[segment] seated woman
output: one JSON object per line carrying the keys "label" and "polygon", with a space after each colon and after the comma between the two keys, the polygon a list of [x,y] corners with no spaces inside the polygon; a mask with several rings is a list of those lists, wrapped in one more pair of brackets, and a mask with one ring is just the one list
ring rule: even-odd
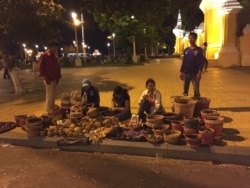
{"label": "seated woman", "polygon": [[102,112],[101,114],[104,116],[111,116],[112,118],[116,118],[117,120],[122,121],[129,119],[131,116],[130,101],[130,97],[128,93],[127,89],[124,89],[120,86],[116,86],[113,91],[112,104],[111,108]]}
{"label": "seated woman", "polygon": [[85,95],[87,102],[86,100],[86,104],[84,104],[82,108],[83,112],[83,114],[85,114],[89,107],[94,107],[99,108],[100,103],[100,99],[99,90],[91,84],[91,82],[87,79],[83,79],[82,84],[81,92],[81,96],[84,97]]}
{"label": "seated woman", "polygon": [[144,122],[146,121],[146,114],[143,112],[145,112],[148,114],[154,115],[155,114],[161,114],[165,113],[165,111],[162,104],[162,99],[160,91],[157,90],[155,81],[153,79],[149,78],[146,82],[146,90],[143,91],[141,96],[140,98],[138,114],[140,119]]}

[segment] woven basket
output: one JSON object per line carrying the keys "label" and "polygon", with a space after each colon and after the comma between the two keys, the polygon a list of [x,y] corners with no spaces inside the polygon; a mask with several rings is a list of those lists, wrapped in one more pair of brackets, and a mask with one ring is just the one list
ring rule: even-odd
{"label": "woven basket", "polygon": [[147,115],[146,121],[153,124],[158,124],[163,123],[163,116],[161,115]]}
{"label": "woven basket", "polygon": [[164,137],[164,141],[165,141],[171,144],[177,144],[179,141],[181,137],[181,131],[177,130],[167,130],[169,131],[165,132]]}
{"label": "woven basket", "polygon": [[43,119],[38,117],[31,117],[27,119],[26,130],[27,136],[31,137],[34,136],[40,136],[40,132],[42,129],[42,125]]}

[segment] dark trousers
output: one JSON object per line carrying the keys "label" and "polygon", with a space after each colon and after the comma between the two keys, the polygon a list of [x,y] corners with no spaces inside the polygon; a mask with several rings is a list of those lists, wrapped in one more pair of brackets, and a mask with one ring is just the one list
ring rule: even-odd
{"label": "dark trousers", "polygon": [[4,72],[3,77],[5,79],[10,78],[8,70],[8,68],[4,68]]}
{"label": "dark trousers", "polygon": [[[151,112],[151,105],[148,100],[144,99],[143,99],[140,104],[139,107],[138,113],[140,121],[141,120],[143,121],[141,122],[146,122],[146,116],[145,112],[148,114],[152,113]],[[161,114],[163,112],[161,107],[158,112],[154,113],[157,114]]]}
{"label": "dark trousers", "polygon": [[204,56],[204,71],[207,71],[208,63],[207,57],[206,59]]}
{"label": "dark trousers", "polygon": [[192,82],[194,94],[194,97],[200,97],[199,84],[200,80],[198,80],[196,74],[191,74],[185,73],[184,77],[183,94],[188,96],[189,86],[190,86],[190,82]]}
{"label": "dark trousers", "polygon": [[149,101],[145,99],[143,99],[140,104],[139,107],[138,111],[139,119],[142,119],[143,122],[147,121],[146,120],[146,114],[143,112],[147,112],[145,113],[150,114],[150,109],[151,107]]}

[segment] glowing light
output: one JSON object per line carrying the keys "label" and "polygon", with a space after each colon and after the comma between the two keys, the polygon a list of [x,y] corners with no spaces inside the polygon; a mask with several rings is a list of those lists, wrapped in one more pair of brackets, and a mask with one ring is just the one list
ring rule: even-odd
{"label": "glowing light", "polygon": [[217,52],[214,53],[214,58],[217,59],[219,58],[219,53]]}
{"label": "glowing light", "polygon": [[242,7],[239,2],[238,2],[235,0],[227,0],[223,5],[220,10],[220,13],[225,14],[229,13],[234,9],[241,9]]}

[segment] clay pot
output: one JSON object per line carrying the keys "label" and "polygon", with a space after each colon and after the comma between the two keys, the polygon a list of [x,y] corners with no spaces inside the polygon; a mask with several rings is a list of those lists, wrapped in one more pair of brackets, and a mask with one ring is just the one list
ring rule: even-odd
{"label": "clay pot", "polygon": [[25,115],[15,115],[14,117],[16,122],[16,126],[23,127],[26,125],[27,115],[28,114],[23,114]]}
{"label": "clay pot", "polygon": [[52,124],[52,118],[50,116],[46,115],[42,115],[41,117],[43,121],[42,122],[43,128],[47,128],[48,127]]}
{"label": "clay pot", "polygon": [[200,117],[201,115],[201,110],[206,109],[208,109],[211,101],[212,100],[204,97],[202,97],[198,100],[197,101],[194,112],[193,116],[196,117]]}
{"label": "clay pot", "polygon": [[184,118],[184,126],[188,128],[195,129],[199,129],[199,119],[197,118]]}
{"label": "clay pot", "polygon": [[168,112],[163,114],[164,119],[173,120],[179,120],[181,117],[181,115],[173,112]]}
{"label": "clay pot", "polygon": [[156,126],[158,127],[151,130],[155,133],[153,134],[157,134],[163,136],[165,132],[169,130],[170,126],[171,125],[165,124],[161,124],[163,125]]}
{"label": "clay pot", "polygon": [[198,134],[198,129],[196,129],[188,128],[184,126],[183,129],[183,134]]}
{"label": "clay pot", "polygon": [[206,116],[219,116],[220,114],[217,110],[211,109],[204,109],[202,110],[201,111],[201,121],[205,121]]}
{"label": "clay pot", "polygon": [[184,134],[185,138],[186,144],[191,147],[196,147],[200,146],[201,142],[201,136],[198,134],[186,134],[185,136]]}
{"label": "clay pot", "polygon": [[203,127],[201,129],[200,127],[199,133],[201,136],[201,142],[202,144],[206,144],[210,145],[208,144],[213,144],[214,140],[214,137],[215,133],[214,129]]}
{"label": "clay pot", "polygon": [[222,116],[206,116],[205,121],[205,126],[208,128],[214,129],[215,133],[214,136],[217,138],[221,138],[222,136],[223,129],[224,117]]}
{"label": "clay pot", "polygon": [[184,121],[182,121],[172,120],[171,123],[172,130],[177,130],[181,131],[182,134],[183,132]]}

